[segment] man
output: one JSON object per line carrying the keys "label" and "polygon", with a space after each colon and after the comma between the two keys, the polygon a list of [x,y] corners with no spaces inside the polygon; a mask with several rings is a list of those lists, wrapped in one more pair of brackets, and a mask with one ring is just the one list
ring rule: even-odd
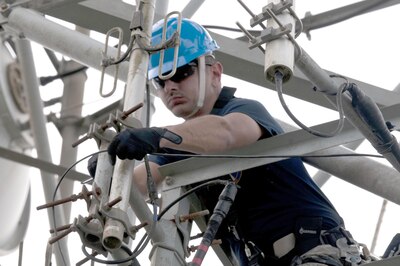
{"label": "man", "polygon": [[[221,80],[224,66],[213,57],[213,52],[219,47],[204,28],[192,21],[184,19],[181,25],[180,47],[178,55],[176,72],[167,76],[173,69],[174,54],[171,48],[165,51],[164,60],[160,65],[160,53],[151,55],[148,77],[155,85],[158,95],[166,106],[175,116],[183,118],[186,122],[176,125],[159,128],[127,129],[117,135],[110,145],[108,151],[113,161],[117,156],[121,159],[134,159],[141,160],[145,155],[157,152],[178,153],[184,152],[197,154],[218,153],[248,145],[261,139],[284,133],[281,128],[260,103],[252,100],[236,98],[234,88],[222,87]],[[311,179],[299,158],[293,158],[242,171],[239,190],[228,222],[219,229],[223,243],[223,247],[228,253],[230,248],[243,265],[290,265],[293,259],[293,265],[300,265],[307,262],[322,263],[319,265],[340,265],[345,259],[359,261],[358,251],[354,251],[355,243],[344,227],[342,219],[329,201]],[[152,174],[158,184],[162,182],[162,178],[157,169],[160,165],[179,160],[169,156],[149,156],[150,164]],[[134,170],[134,181],[142,193],[146,194],[146,172],[145,165],[141,164]],[[161,44],[163,21],[156,23],[153,29],[152,45]],[[167,39],[171,37],[177,28],[177,18],[169,18],[166,29]],[[345,239],[345,244],[351,255],[338,255],[337,239]],[[317,249],[316,254],[300,256],[313,248],[322,246],[330,250],[322,254]],[[163,77],[159,76],[159,68]],[[244,250],[249,251],[245,256]]]}

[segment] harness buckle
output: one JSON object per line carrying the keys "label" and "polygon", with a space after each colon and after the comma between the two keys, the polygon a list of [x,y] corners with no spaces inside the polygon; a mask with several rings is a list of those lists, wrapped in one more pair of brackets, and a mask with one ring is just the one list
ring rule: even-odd
{"label": "harness buckle", "polygon": [[340,257],[345,259],[344,260],[352,265],[354,265],[358,264],[362,261],[358,247],[358,245],[354,244],[349,244],[346,238],[341,238],[336,241],[336,245],[340,252]]}
{"label": "harness buckle", "polygon": [[265,257],[263,252],[251,241],[247,241],[249,242],[245,242],[245,252],[249,262],[248,265],[251,266],[257,266],[262,265],[262,261]]}

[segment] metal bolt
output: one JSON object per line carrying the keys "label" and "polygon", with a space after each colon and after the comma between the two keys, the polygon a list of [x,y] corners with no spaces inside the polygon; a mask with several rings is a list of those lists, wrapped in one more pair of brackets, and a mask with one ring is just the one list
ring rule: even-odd
{"label": "metal bolt", "polygon": [[168,175],[165,179],[165,183],[168,185],[172,185],[174,182],[173,178],[169,176]]}
{"label": "metal bolt", "polygon": [[199,217],[201,217],[209,214],[209,210],[204,210],[197,212],[188,214],[186,215],[182,215],[179,217],[179,221],[182,222],[184,222],[188,220],[193,220]]}
{"label": "metal bolt", "polygon": [[146,221],[138,225],[134,226],[131,227],[130,230],[132,234],[136,234],[139,230],[140,229],[148,225],[149,223]]}
{"label": "metal bolt", "polygon": [[6,11],[9,7],[9,4],[8,4],[4,2],[2,3],[0,3],[0,11],[2,12]]}

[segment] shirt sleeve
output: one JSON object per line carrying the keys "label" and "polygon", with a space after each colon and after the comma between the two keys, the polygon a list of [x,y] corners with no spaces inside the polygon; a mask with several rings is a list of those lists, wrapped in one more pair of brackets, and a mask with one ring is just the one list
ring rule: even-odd
{"label": "shirt sleeve", "polygon": [[268,137],[280,134],[284,132],[280,125],[277,122],[260,102],[254,100],[238,98],[233,98],[221,111],[221,115],[225,115],[236,112],[242,113],[250,117],[260,125],[268,134],[263,137]]}

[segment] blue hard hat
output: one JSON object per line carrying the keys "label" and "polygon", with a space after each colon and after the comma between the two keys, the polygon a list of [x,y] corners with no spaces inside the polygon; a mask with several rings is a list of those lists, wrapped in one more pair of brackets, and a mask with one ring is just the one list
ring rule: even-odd
{"label": "blue hard hat", "polygon": [[[204,27],[188,19],[183,18],[181,24],[180,45],[178,53],[177,68],[189,63],[200,56],[208,54],[219,48],[216,42],[212,39],[210,35]],[[160,53],[158,52],[151,55],[150,57],[148,73],[148,78],[152,79],[158,76],[158,70],[160,62]],[[164,20],[160,20],[153,26],[151,44],[153,46],[160,44],[162,40],[162,33],[164,24]],[[165,50],[162,73],[163,74],[171,71],[173,66],[174,48],[172,47]],[[167,40],[176,32],[178,21],[177,17],[168,18],[167,25],[166,38]]]}

